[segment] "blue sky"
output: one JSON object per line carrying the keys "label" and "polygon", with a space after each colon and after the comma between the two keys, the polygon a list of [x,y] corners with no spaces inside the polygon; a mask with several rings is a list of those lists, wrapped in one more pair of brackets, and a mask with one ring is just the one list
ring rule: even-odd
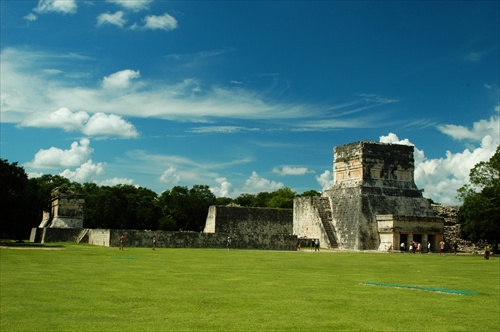
{"label": "blue sky", "polygon": [[443,204],[457,204],[456,189],[468,181],[469,170],[480,161],[489,160],[499,143],[499,30],[499,1],[198,1],[53,1],[1,1],[1,158],[23,165],[31,177],[56,173],[78,182],[95,182],[101,185],[132,184],[161,192],[174,186],[209,185],[216,195],[230,197],[288,187],[299,193],[312,189],[320,191],[332,185],[333,147],[361,140],[415,145],[415,181],[425,196]]}

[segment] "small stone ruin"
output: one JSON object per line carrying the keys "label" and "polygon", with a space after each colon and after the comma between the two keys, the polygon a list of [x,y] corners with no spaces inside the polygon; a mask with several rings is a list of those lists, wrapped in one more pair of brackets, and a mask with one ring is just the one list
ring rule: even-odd
{"label": "small stone ruin", "polygon": [[83,195],[74,194],[72,191],[63,191],[59,188],[55,188],[51,193],[50,211],[43,211],[43,218],[39,227],[42,228],[46,227],[51,228],[82,228],[84,219],[83,208],[85,200]]}

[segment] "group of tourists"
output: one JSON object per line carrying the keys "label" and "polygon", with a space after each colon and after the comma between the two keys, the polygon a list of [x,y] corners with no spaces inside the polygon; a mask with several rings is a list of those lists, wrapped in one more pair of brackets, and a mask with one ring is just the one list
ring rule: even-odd
{"label": "group of tourists", "polygon": [[[415,241],[410,241],[408,249],[408,252],[413,254],[417,253],[421,254],[422,252],[422,243]],[[406,250],[406,243],[401,241],[400,248],[401,253],[404,253]],[[428,242],[427,247],[427,253],[430,254],[431,252],[431,244],[432,243]]]}
{"label": "group of tourists", "polygon": [[[408,252],[413,254],[417,253],[422,254],[422,243],[415,241],[410,241],[408,249]],[[311,242],[311,248],[314,248],[314,251],[320,251],[320,243],[319,239],[313,239]],[[490,255],[491,251],[490,247],[487,243],[483,256],[485,260],[489,260]],[[439,241],[440,248],[439,255],[444,255],[445,247],[446,243],[443,241]],[[124,251],[124,241],[126,237],[125,235],[120,235],[120,250]],[[156,235],[153,235],[152,240],[152,250],[156,250],[157,246],[157,240]],[[403,254],[406,250],[406,244],[403,240],[400,245],[400,250]],[[231,237],[227,237],[227,241],[226,245],[228,250],[230,249],[232,240]],[[453,250],[455,256],[458,250],[458,245],[455,240],[453,244]],[[427,253],[430,254],[432,253],[431,246],[431,242],[428,242],[427,247]],[[297,243],[297,250],[300,250],[300,240]]]}

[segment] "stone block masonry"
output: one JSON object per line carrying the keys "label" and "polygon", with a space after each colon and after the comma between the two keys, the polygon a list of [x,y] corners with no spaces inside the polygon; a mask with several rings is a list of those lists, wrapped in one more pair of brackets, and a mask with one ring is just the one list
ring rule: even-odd
{"label": "stone block masonry", "polygon": [[293,235],[293,209],[257,208],[240,207],[228,206],[211,206],[209,209],[205,226],[204,233],[250,234],[278,234]]}
{"label": "stone block masonry", "polygon": [[[60,242],[89,243],[89,244],[113,247],[120,247],[120,235],[125,235],[125,247],[135,247],[152,248],[152,236],[156,235],[158,248],[227,248],[227,237],[231,236],[231,249],[253,249],[276,250],[296,250],[297,237],[293,235],[259,233],[245,234],[181,232],[153,231],[143,230],[89,229],[80,229],[34,228],[32,231],[32,238],[35,239],[36,233],[41,233],[39,242],[43,243]],[[88,230],[88,234],[84,237],[82,241],[78,241],[79,235]]]}
{"label": "stone block masonry", "polygon": [[82,195],[78,195],[71,193],[61,193],[57,187],[51,193],[52,198],[50,204],[50,211],[44,211],[42,221],[39,227],[62,228],[79,228],[83,227],[84,214],[83,213],[83,208],[85,201],[84,197]]}
{"label": "stone block masonry", "polygon": [[[401,239],[413,239],[413,233],[418,233],[415,238],[426,238],[430,233],[433,239],[442,238],[443,220],[435,217],[435,213],[427,199],[423,197],[422,192],[414,183],[414,161],[413,156],[414,148],[410,146],[361,141],[340,146],[334,148],[334,185],[329,189],[324,191],[322,196],[329,199],[331,211],[331,224],[336,242],[341,249],[365,250],[375,250],[394,249]],[[307,228],[316,229],[315,235],[320,238],[327,227],[317,227],[317,219],[305,215],[320,203],[310,200],[311,208],[307,209],[299,198],[293,202],[302,208],[294,212],[294,223],[300,220],[300,227],[294,224],[294,233],[300,237],[308,235]],[[377,220],[377,215],[391,215],[396,220],[403,220],[397,216],[403,216],[407,226],[403,231],[397,228],[380,232]]]}
{"label": "stone block masonry", "polygon": [[293,217],[291,209],[250,208],[221,206],[210,206],[208,214],[204,233],[190,232],[175,232],[143,230],[76,229],[61,229],[43,228],[33,229],[32,238],[36,238],[37,231],[42,232],[41,243],[54,242],[68,242],[87,243],[106,246],[119,247],[120,235],[126,235],[125,246],[134,247],[151,247],[153,234],[157,236],[157,248],[227,248],[227,238],[231,237],[231,248],[236,249],[296,250],[297,236],[293,235]]}

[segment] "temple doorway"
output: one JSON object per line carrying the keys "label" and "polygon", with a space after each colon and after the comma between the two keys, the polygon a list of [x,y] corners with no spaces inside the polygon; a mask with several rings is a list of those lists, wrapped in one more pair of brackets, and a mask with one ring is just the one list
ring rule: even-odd
{"label": "temple doorway", "polygon": [[[400,234],[400,238],[399,245],[403,242],[405,243],[405,251],[407,250],[408,246],[408,234]],[[401,247],[400,248],[401,250]]]}
{"label": "temple doorway", "polygon": [[[432,250],[436,250],[435,245],[436,247],[436,236],[434,235],[429,234],[428,237],[428,243],[432,244],[431,245],[431,247],[430,251],[432,252]],[[429,250],[428,251],[429,253]]]}

